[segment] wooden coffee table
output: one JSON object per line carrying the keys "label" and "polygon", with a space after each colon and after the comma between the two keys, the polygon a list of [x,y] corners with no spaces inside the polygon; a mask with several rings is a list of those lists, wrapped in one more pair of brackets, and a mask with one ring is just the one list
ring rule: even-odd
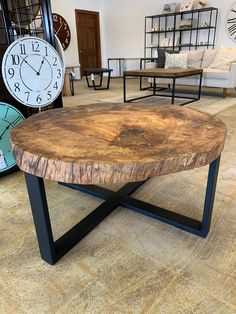
{"label": "wooden coffee table", "polygon": [[[216,117],[190,108],[175,106],[164,106],[137,104],[100,104],[56,109],[39,113],[29,118],[11,131],[11,143],[13,154],[20,169],[24,171],[41,255],[46,262],[53,264],[58,260],[100,222],[116,208],[120,205],[143,213],[186,231],[205,237],[209,232],[221,152],[223,148],[226,134],[226,125]],[[199,221],[136,199],[129,196],[147,180],[152,177],[178,172],[203,166],[210,164],[202,220]],[[105,201],[86,217],[54,242],[44,185],[44,179],[57,181],[69,187],[102,197]],[[113,184],[116,183],[126,183],[116,192],[107,189],[94,184]]]}
{"label": "wooden coffee table", "polygon": [[[124,102],[129,102],[145,98],[154,96],[171,97],[171,104],[174,104],[176,98],[186,99],[190,100],[179,105],[185,105],[191,103],[200,99],[201,95],[201,89],[203,69],[176,69],[154,68],[149,69],[133,70],[125,71],[123,78],[123,86]],[[127,99],[126,94],[126,78],[130,76],[133,77],[140,77],[140,90],[142,89],[141,86],[142,86],[141,81],[143,77],[153,78],[153,85],[152,92],[148,95],[132,98]],[[180,95],[176,95],[176,79],[190,76],[194,76],[199,75],[199,83],[197,97],[193,97]],[[156,79],[158,78],[172,79],[172,91],[171,95],[164,93],[166,94],[157,93],[158,90],[162,90],[164,89],[156,89]]]}

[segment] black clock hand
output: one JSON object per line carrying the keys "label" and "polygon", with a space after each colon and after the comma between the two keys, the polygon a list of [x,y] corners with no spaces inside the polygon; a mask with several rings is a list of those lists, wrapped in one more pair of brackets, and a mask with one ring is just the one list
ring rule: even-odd
{"label": "black clock hand", "polygon": [[1,141],[2,137],[5,133],[10,127],[10,125],[8,125],[5,129],[0,136],[0,139]]}
{"label": "black clock hand", "polygon": [[40,75],[40,73],[42,66],[44,62],[45,57],[44,57],[41,63],[39,70],[38,69],[37,75]]}
{"label": "black clock hand", "polygon": [[38,76],[38,72],[34,69],[35,68],[31,66],[28,62],[29,61],[27,61],[22,57],[20,56],[27,65],[33,69],[36,73]]}

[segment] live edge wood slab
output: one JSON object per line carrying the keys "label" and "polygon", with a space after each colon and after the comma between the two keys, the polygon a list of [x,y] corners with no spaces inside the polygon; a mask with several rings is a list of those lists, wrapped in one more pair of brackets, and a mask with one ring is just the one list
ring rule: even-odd
{"label": "live edge wood slab", "polygon": [[11,147],[18,166],[23,171],[42,178],[68,183],[85,184],[104,184],[121,183],[142,181],[154,176],[164,175],[203,166],[210,163],[219,157],[223,148],[226,134],[226,126],[221,120],[214,116],[187,107],[138,104],[99,103],[92,105],[55,109],[37,114],[29,118],[11,131]]}

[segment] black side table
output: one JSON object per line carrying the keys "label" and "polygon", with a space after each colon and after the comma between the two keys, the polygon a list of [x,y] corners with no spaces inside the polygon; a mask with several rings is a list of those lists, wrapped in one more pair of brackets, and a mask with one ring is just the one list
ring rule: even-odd
{"label": "black side table", "polygon": [[[95,91],[96,90],[102,90],[109,89],[111,73],[114,70],[107,68],[86,68],[88,69],[84,69],[84,70],[86,77],[88,87],[93,87]],[[107,87],[102,87],[103,75],[104,73],[108,73]],[[94,74],[95,76],[96,74],[100,75],[100,82],[101,83],[97,84],[95,82]],[[88,76],[91,75],[91,80],[92,84],[89,83],[89,81]]]}

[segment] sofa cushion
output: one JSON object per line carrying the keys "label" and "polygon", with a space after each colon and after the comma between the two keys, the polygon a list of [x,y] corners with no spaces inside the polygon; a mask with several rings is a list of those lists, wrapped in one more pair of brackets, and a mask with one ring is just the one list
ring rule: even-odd
{"label": "sofa cushion", "polygon": [[229,80],[230,78],[230,71],[226,70],[222,70],[216,69],[206,68],[205,70],[204,68],[203,77],[206,80],[212,79],[210,80]]}
{"label": "sofa cushion", "polygon": [[166,57],[165,68],[171,68],[176,69],[178,68],[183,69],[187,69],[187,59],[188,55],[187,53],[183,54],[171,54],[165,53]]}
{"label": "sofa cushion", "polygon": [[215,50],[205,50],[203,54],[203,58],[201,66],[203,68],[208,68],[213,61],[215,57],[217,50],[218,49],[213,49]]}
{"label": "sofa cushion", "polygon": [[180,52],[178,51],[168,50],[161,48],[159,49],[158,50],[158,56],[157,67],[160,68],[164,68],[165,66],[165,62],[166,58],[165,53],[166,52],[170,54],[177,54]]}
{"label": "sofa cushion", "polygon": [[198,50],[194,51],[190,51],[186,52],[187,51],[182,51],[179,53],[186,53],[188,54],[187,61],[187,67],[190,68],[200,68],[202,64],[202,62],[204,51],[202,50]]}
{"label": "sofa cushion", "polygon": [[232,63],[235,62],[236,62],[236,48],[228,48],[221,46],[217,51],[217,52],[213,61],[208,68],[215,69],[229,70]]}

